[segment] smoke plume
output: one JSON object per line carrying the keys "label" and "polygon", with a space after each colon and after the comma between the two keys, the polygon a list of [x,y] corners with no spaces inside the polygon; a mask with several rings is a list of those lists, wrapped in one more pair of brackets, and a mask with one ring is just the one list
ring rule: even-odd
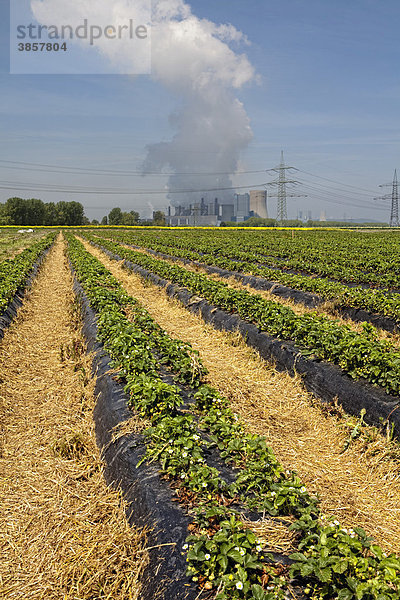
{"label": "smoke plume", "polygon": [[[151,31],[152,57],[152,78],[167,87],[180,100],[180,108],[170,118],[170,122],[176,133],[171,141],[153,144],[147,147],[147,155],[143,165],[143,173],[162,170],[173,171],[168,183],[169,199],[173,205],[197,202],[202,196],[209,202],[217,196],[221,202],[232,198],[232,191],[178,194],[177,190],[201,190],[232,187],[231,175],[236,172],[240,155],[253,138],[248,116],[242,104],[235,95],[241,87],[255,78],[254,69],[245,55],[236,52],[230,47],[248,43],[244,35],[231,25],[218,25],[208,20],[199,18],[193,14],[189,5],[183,0],[153,0]],[[123,17],[130,18],[136,14],[139,20],[144,14],[145,0],[52,0],[31,0],[32,9],[38,21],[43,23],[54,22],[56,15],[65,22],[77,22],[84,12],[87,18],[108,20],[110,24]],[[99,51],[114,63],[124,65],[131,59],[129,45],[112,54],[112,44],[100,41]]]}
{"label": "smoke plume", "polygon": [[[169,178],[169,199],[173,205],[184,204],[199,201],[200,196],[211,202],[216,196],[223,202],[232,198],[232,191],[178,194],[177,190],[201,190],[232,187],[230,175],[236,172],[241,151],[245,149],[252,138],[252,134],[248,117],[242,103],[235,96],[235,91],[254,78],[254,70],[246,57],[235,53],[227,43],[246,43],[244,36],[231,25],[217,25],[207,20],[197,18],[186,3],[181,0],[159,0],[155,5],[153,39],[153,77],[183,99],[183,107],[175,114],[171,115],[170,122],[176,133],[172,140],[148,146],[143,172],[166,168],[176,173]],[[222,173],[217,175],[195,175],[195,173]]]}

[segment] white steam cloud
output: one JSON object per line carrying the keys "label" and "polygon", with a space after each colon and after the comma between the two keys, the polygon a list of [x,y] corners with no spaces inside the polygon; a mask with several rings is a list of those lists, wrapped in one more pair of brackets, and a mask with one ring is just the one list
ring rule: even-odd
{"label": "white steam cloud", "polygon": [[[172,140],[148,146],[143,168],[144,173],[166,169],[176,173],[169,178],[169,198],[174,205],[199,201],[200,196],[210,201],[217,197],[224,202],[232,198],[232,191],[191,194],[177,194],[177,190],[200,190],[232,187],[231,176],[236,172],[240,155],[253,137],[248,117],[242,103],[236,98],[236,92],[247,83],[255,79],[254,69],[245,55],[233,51],[230,45],[247,43],[245,36],[231,25],[219,25],[193,15],[190,6],[183,0],[153,0],[151,27],[152,61],[151,77],[162,84],[182,99],[182,107],[169,119],[176,132]],[[84,17],[97,23],[114,24],[132,18],[143,24],[148,0],[50,0],[32,0],[31,4],[35,17],[40,23],[47,24],[60,22],[78,24]],[[108,40],[99,40],[97,48],[107,59],[126,68],[126,64],[134,60],[129,42],[118,46],[118,52]],[[215,175],[196,175],[196,173],[222,173]]]}
{"label": "white steam cloud", "polygon": [[[207,20],[200,19],[193,15],[189,6],[182,0],[159,0],[155,5],[152,45],[153,56],[152,71],[153,77],[183,98],[183,106],[178,113],[170,117],[171,125],[177,130],[172,142],[164,142],[149,146],[144,171],[159,170],[166,167],[177,173],[169,178],[169,198],[174,206],[198,201],[200,196],[211,202],[217,195],[221,202],[232,198],[232,191],[211,192],[196,194],[177,194],[176,190],[200,190],[232,187],[230,175],[236,172],[241,151],[246,148],[252,137],[249,120],[243,105],[235,96],[235,91],[254,78],[254,70],[245,55],[238,55],[229,47],[228,42],[246,42],[244,35],[228,24],[219,26]],[[217,173],[224,173],[220,175],[196,175],[193,173]]]}

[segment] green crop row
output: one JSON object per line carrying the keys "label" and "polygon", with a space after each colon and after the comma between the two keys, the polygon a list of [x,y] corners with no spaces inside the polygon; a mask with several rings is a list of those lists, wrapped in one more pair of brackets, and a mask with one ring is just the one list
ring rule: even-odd
{"label": "green crop row", "polygon": [[43,239],[33,244],[15,257],[14,259],[7,259],[0,263],[0,315],[4,312],[18,290],[23,288],[28,277],[32,269],[34,264],[44,250],[51,246],[55,239],[56,233],[52,232]]}
{"label": "green crop row", "polygon": [[[291,340],[298,346],[304,356],[317,358],[337,364],[345,372],[354,379],[364,378],[371,383],[383,387],[387,393],[399,394],[400,389],[400,350],[392,346],[388,340],[378,340],[373,326],[364,323],[364,333],[359,333],[333,319],[311,312],[299,316],[290,308],[277,302],[270,301],[257,294],[252,294],[245,290],[236,290],[225,283],[216,281],[205,276],[127,248],[108,240],[102,240],[101,246],[134,263],[197,294],[201,296],[221,309],[233,313],[237,313],[241,318],[257,325],[263,331],[282,340]],[[96,243],[89,235],[91,242]]]}
{"label": "green crop row", "polygon": [[[196,376],[185,377],[185,389],[192,392],[195,404],[183,407],[179,387],[162,382],[157,369],[160,355],[159,336],[163,339],[162,347],[173,348],[174,359],[167,361],[168,369],[177,376],[187,357],[194,355],[191,347],[176,340],[170,340],[137,301],[127,295],[118,282],[75,238],[69,236],[69,257],[85,292],[98,314],[99,338],[127,382],[126,389],[133,407],[152,424],[146,431],[149,446],[143,460],[158,461],[164,474],[169,478],[180,499],[196,507],[193,511],[194,529],[182,550],[187,552],[188,574],[206,590],[215,590],[217,600],[239,599],[270,600],[284,598],[288,577],[298,574],[305,578],[309,598],[353,600],[394,600],[397,596],[400,563],[394,555],[386,556],[361,529],[345,530],[336,522],[326,522],[320,517],[316,500],[311,498],[295,473],[284,471],[262,437],[248,434],[242,423],[230,409],[227,400],[204,382],[205,369],[196,354]],[[224,506],[227,499],[273,516],[292,514],[298,518],[292,527],[300,536],[299,552],[293,555],[294,564],[286,578],[268,562],[256,537],[243,523],[238,512]],[[235,481],[229,485],[221,479],[219,472],[207,465],[204,452],[215,446],[227,464],[239,470]]]}
{"label": "green crop row", "polygon": [[[325,300],[333,302],[335,306],[362,309],[389,317],[400,324],[400,294],[388,291],[377,289],[350,287],[344,284],[319,277],[312,277],[305,275],[293,274],[277,269],[273,269],[255,264],[248,260],[236,260],[216,254],[210,253],[208,247],[198,252],[178,247],[165,246],[159,239],[146,241],[146,248],[158,252],[166,253],[172,257],[186,259],[203,264],[241,273],[262,277],[266,279],[295,289],[313,293],[318,295]],[[132,242],[132,233],[112,232],[102,234],[115,241],[119,240],[128,244]]]}
{"label": "green crop row", "polygon": [[[353,283],[364,283],[386,288],[400,288],[399,237],[397,232],[369,233],[326,231],[322,232],[298,230],[294,233],[278,231],[258,231],[200,230],[161,230],[155,231],[112,231],[113,238],[169,253],[177,249],[190,252],[198,260],[202,260],[202,254],[210,254],[217,258],[243,262],[255,268],[269,267],[273,270],[285,271],[290,270]],[[108,236],[109,231],[100,231],[97,235]]]}

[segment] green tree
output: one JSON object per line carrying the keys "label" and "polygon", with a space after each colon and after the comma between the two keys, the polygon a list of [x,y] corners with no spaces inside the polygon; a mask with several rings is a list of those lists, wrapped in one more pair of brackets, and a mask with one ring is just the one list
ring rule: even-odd
{"label": "green tree", "polygon": [[69,202],[61,201],[56,204],[57,216],[57,224],[60,225],[70,226],[83,225],[84,213],[83,205],[78,202],[73,201]]}
{"label": "green tree", "polygon": [[158,226],[164,226],[166,225],[165,214],[163,211],[154,211],[153,214],[153,225]]}
{"label": "green tree", "polygon": [[109,225],[115,226],[116,225],[121,225],[122,223],[123,218],[123,214],[120,208],[116,207],[111,210],[108,216],[108,221]]}
{"label": "green tree", "polygon": [[250,218],[242,222],[226,221],[228,222],[221,222],[221,227],[273,227],[277,226],[276,220],[268,218],[250,217]]}
{"label": "green tree", "polygon": [[20,226],[41,225],[79,225],[83,224],[85,219],[83,205],[75,201],[69,202],[62,201],[55,204],[52,202],[44,204],[41,199],[23,199],[16,197],[8,199],[2,210],[1,218],[3,223]]}
{"label": "green tree", "polygon": [[43,225],[45,217],[45,206],[41,199],[29,199],[25,201],[26,203],[26,221],[23,225]]}
{"label": "green tree", "polygon": [[295,228],[304,226],[303,222],[297,219],[295,220],[287,220],[283,221],[283,226],[286,227],[295,227]]}
{"label": "green tree", "polygon": [[68,212],[67,205],[68,203],[64,201],[60,201],[56,204],[57,218],[57,225],[68,225]]}
{"label": "green tree", "polygon": [[7,199],[4,209],[5,216],[9,217],[11,224],[22,226],[33,225],[41,225],[44,223],[45,211],[45,205],[40,199],[24,199],[17,197]]}
{"label": "green tree", "polygon": [[12,225],[25,225],[26,221],[27,213],[27,209],[26,202],[22,198],[16,197],[12,197],[7,200],[5,204],[5,213],[9,218]]}
{"label": "green tree", "polygon": [[122,213],[122,225],[131,226],[138,225],[139,221],[139,213],[135,211],[130,211],[129,213],[125,212]]}
{"label": "green tree", "polygon": [[5,204],[0,204],[0,226],[8,225],[12,225],[11,220],[9,216],[6,212],[5,208]]}
{"label": "green tree", "polygon": [[55,202],[44,203],[44,219],[43,224],[47,226],[51,226],[59,224],[58,223],[58,213]]}
{"label": "green tree", "polygon": [[69,222],[68,225],[80,225],[84,224],[84,220],[85,218],[83,205],[80,203],[75,201],[67,202],[68,206],[68,218]]}
{"label": "green tree", "polygon": [[272,227],[277,225],[276,221],[274,219],[266,218],[255,217],[251,217],[242,223],[240,225],[251,227]]}
{"label": "green tree", "polygon": [[101,225],[105,226],[108,225],[108,220],[107,216],[104,216],[101,221]]}

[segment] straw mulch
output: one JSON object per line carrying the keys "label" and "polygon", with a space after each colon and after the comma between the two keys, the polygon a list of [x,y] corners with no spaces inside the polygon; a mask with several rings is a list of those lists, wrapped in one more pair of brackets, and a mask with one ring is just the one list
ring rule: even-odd
{"label": "straw mulch", "polygon": [[[272,301],[287,306],[293,310],[296,315],[303,315],[311,312],[315,312],[327,318],[335,319],[339,324],[344,325],[359,333],[363,333],[363,326],[362,324],[340,314],[333,301],[327,301],[312,309],[295,302],[289,298],[285,299],[275,295],[271,291],[265,290],[257,290],[253,288],[248,284],[244,285],[233,276],[225,278],[215,273],[208,273],[206,269],[194,264],[190,265],[180,265],[190,271],[204,275],[215,281],[226,283],[231,287],[237,290],[245,290],[251,294],[261,296],[267,300]],[[382,329],[376,328],[376,334],[378,339],[390,341],[394,346],[400,347],[400,334],[396,333],[391,333]],[[147,255],[152,256],[149,252],[144,249],[137,249],[137,251]],[[175,261],[168,259],[163,259],[168,263],[172,265],[176,265]],[[126,244],[120,244],[128,248]]]}
{"label": "straw mulch", "polygon": [[7,332],[0,346],[0,409],[2,432],[0,462],[0,597],[5,599],[64,600],[137,599],[139,590],[138,577],[146,558],[144,534],[131,529],[126,521],[123,502],[119,493],[111,490],[105,484],[94,436],[92,415],[94,382],[90,374],[90,362],[79,332],[77,313],[71,314],[72,282],[63,253],[63,242],[59,239],[55,249],[51,251],[15,323]]}
{"label": "straw mulch", "polygon": [[123,270],[121,266],[87,244],[87,248],[104,263],[123,284],[126,290],[140,301],[163,328],[171,335],[190,342],[198,350],[209,371],[208,381],[230,399],[233,408],[246,422],[250,431],[264,435],[285,467],[296,470],[310,491],[319,493],[324,513],[329,516],[337,516],[345,527],[362,526],[388,550],[400,553],[400,445],[387,440],[372,428],[363,427],[361,436],[345,449],[348,440],[358,421],[345,415],[339,408],[324,406],[305,391],[300,379],[276,371],[273,365],[261,360],[257,353],[245,345],[240,336],[218,332],[182,307],[178,302],[170,300],[161,289],[142,283],[139,277]]}

